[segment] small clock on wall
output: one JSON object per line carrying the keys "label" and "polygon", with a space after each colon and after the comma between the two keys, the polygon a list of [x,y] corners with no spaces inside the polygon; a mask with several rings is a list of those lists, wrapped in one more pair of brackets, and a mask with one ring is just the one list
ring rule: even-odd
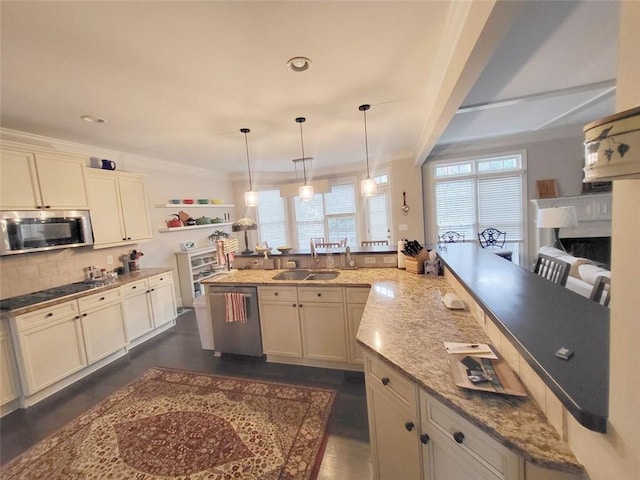
{"label": "small clock on wall", "polygon": [[196,243],[192,241],[188,241],[180,243],[180,247],[182,251],[188,251],[192,250],[196,248]]}

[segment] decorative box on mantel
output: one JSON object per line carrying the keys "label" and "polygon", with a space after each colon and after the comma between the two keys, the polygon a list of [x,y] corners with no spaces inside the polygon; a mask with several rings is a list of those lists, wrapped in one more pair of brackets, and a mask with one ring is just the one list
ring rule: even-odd
{"label": "decorative box on mantel", "polygon": [[640,107],[639,107],[616,114],[586,125],[583,129],[585,136],[585,182],[589,182],[630,178],[640,178]]}

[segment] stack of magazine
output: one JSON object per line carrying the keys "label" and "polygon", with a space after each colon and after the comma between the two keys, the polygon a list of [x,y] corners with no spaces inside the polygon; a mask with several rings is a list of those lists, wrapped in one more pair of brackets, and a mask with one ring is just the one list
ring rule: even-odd
{"label": "stack of magazine", "polygon": [[461,343],[444,342],[448,357],[451,373],[455,384],[460,387],[475,390],[491,392],[508,395],[523,396],[527,395],[524,387],[505,361],[496,354],[491,346],[487,344]]}

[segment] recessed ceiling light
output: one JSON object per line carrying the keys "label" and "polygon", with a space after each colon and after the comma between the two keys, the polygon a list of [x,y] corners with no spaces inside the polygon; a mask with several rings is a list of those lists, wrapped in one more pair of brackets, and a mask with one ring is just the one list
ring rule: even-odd
{"label": "recessed ceiling light", "polygon": [[99,117],[88,115],[84,115],[80,117],[83,120],[90,123],[95,123],[102,124],[107,123],[107,120],[101,117]]}
{"label": "recessed ceiling light", "polygon": [[305,57],[299,56],[291,58],[287,62],[287,67],[291,70],[295,72],[300,72],[308,70],[310,68],[311,60]]}

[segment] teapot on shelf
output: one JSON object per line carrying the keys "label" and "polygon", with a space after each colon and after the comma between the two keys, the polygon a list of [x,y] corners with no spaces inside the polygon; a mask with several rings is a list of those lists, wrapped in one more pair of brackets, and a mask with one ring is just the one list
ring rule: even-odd
{"label": "teapot on shelf", "polygon": [[172,214],[170,218],[166,220],[167,227],[171,228],[182,227],[184,223],[180,220],[179,215],[175,214]]}

